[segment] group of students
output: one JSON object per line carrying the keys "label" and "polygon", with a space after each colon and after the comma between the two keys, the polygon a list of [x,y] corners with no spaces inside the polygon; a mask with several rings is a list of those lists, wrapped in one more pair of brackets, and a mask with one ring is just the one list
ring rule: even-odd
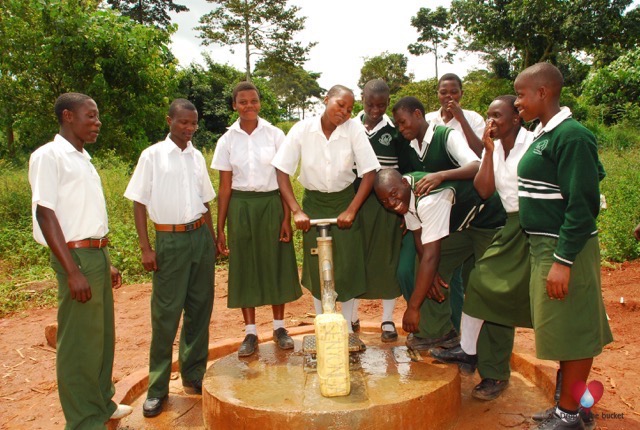
{"label": "group of students", "polygon": [[[273,340],[281,350],[295,347],[284,325],[284,306],[302,295],[293,247],[291,219],[303,233],[302,285],[312,292],[316,313],[322,313],[317,257],[310,252],[318,237],[309,220],[317,218],[337,218],[338,228],[332,230],[335,258],[335,291],[350,332],[359,330],[357,307],[360,299],[382,299],[381,340],[388,343],[399,339],[392,317],[397,297],[403,295],[408,304],[402,320],[409,348],[429,351],[437,360],[459,364],[463,372],[478,369],[483,381],[473,389],[474,398],[495,399],[508,385],[515,326],[534,327],[539,358],[559,360],[562,375],[557,406],[536,415],[541,429],[582,428],[585,419],[571,393],[572,384],[587,379],[593,358],[612,340],[600,294],[598,245],[595,226],[599,200],[598,184],[603,174],[593,136],[558,105],[563,75],[553,66],[542,62],[522,72],[515,81],[516,96],[499,96],[489,107],[487,125],[479,114],[461,108],[462,82],[455,74],[444,75],[437,86],[441,109],[427,114],[418,99],[405,96],[392,107],[394,122],[386,114],[390,99],[389,87],[380,79],[368,82],[363,89],[363,112],[353,119],[354,93],[340,84],[328,90],[322,115],[297,122],[287,135],[260,117],[260,94],[253,84],[241,81],[232,92],[232,104],[239,118],[218,141],[210,168],[220,171],[216,229],[208,205],[215,197],[203,155],[190,143],[199,119],[195,106],[183,98],[172,101],[167,118],[170,131],[166,139],[143,151],[124,196],[132,201],[144,269],[153,271],[152,320],[148,394],[143,406],[144,417],[159,415],[168,396],[173,341],[183,314],[179,348],[180,375],[186,392],[201,393],[207,358],[208,332],[213,302],[214,262],[217,253],[229,256],[228,307],[242,309],[246,335],[237,353],[241,358],[254,354],[258,344],[254,308],[265,305],[273,306]],[[131,413],[130,407],[113,403],[112,371],[114,343],[112,287],[119,287],[122,279],[109,262],[106,211],[100,180],[83,145],[96,141],[101,126],[95,101],[85,95],[67,92],[54,104],[61,130],[54,140],[33,152],[28,176],[33,190],[34,237],[50,248],[59,286],[57,369],[59,393],[68,428],[103,428],[106,421]],[[301,203],[295,196],[290,177],[296,173],[304,191]],[[522,121],[541,120],[533,134],[522,127]],[[146,217],[154,223],[156,243],[151,247]]]}

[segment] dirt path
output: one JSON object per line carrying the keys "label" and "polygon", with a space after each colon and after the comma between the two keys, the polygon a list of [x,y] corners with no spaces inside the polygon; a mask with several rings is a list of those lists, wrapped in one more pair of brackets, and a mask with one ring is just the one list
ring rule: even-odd
{"label": "dirt path", "polygon": [[[44,335],[45,326],[55,321],[56,309],[40,309],[22,312],[0,320],[0,361],[1,365],[0,394],[0,429],[61,429],[64,421],[58,399],[55,375],[55,351],[47,345]],[[625,420],[601,420],[602,429],[640,429],[640,308],[640,259],[623,265],[614,270],[603,269],[603,293],[615,340],[595,361],[592,377],[605,385],[605,394],[596,407],[608,413],[624,413]],[[151,288],[149,284],[124,286],[115,292],[116,320],[116,352],[113,378],[117,381],[136,370],[147,366],[150,336],[149,296]],[[227,271],[219,269],[216,273],[216,292],[213,318],[210,326],[211,342],[226,338],[243,337],[243,325],[240,311],[226,309]],[[311,296],[306,292],[300,300],[287,306],[285,316],[287,327],[313,323],[308,313],[313,312]],[[360,315],[363,320],[380,321],[381,309],[378,302],[364,301],[360,303]],[[267,333],[271,330],[271,310],[267,307],[257,309],[258,332]],[[516,340],[518,351],[533,351],[533,337],[530,331],[520,330]],[[399,325],[404,309],[404,301],[399,299],[394,319]],[[624,296],[624,304],[619,303]]]}

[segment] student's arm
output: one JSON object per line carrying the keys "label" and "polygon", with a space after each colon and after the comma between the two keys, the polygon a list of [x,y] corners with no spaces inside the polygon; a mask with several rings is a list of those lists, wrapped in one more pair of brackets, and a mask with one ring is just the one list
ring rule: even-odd
{"label": "student's arm", "polygon": [[91,299],[91,289],[87,280],[75,262],[67,246],[63,233],[56,215],[54,211],[38,204],[36,210],[36,218],[47,244],[62,266],[68,276],[68,282],[71,298],[81,303],[85,303]]}
{"label": "student's arm", "polygon": [[296,200],[290,180],[289,175],[276,168],[277,179],[281,197],[292,210],[294,222],[297,228],[306,232],[310,229],[310,220],[306,213],[304,213]]}
{"label": "student's arm", "polygon": [[448,110],[454,117],[461,124],[464,136],[470,149],[480,158],[482,154],[483,146],[482,140],[478,136],[473,128],[465,116],[462,107],[454,100],[450,100],[448,103]]}
{"label": "student's arm", "polygon": [[213,225],[210,207],[210,205],[207,201],[207,203],[203,203],[207,210],[207,212],[203,215],[205,219],[205,222],[211,234],[214,245],[214,262],[217,255],[216,248],[215,243],[216,245],[216,238],[215,231]]}
{"label": "student's arm", "polygon": [[473,179],[479,170],[480,162],[478,161],[473,161],[463,166],[455,169],[453,169],[427,174],[417,182],[414,191],[417,196],[427,195],[431,191],[440,185],[442,182],[452,180],[469,180]]}
{"label": "student's arm", "polygon": [[354,221],[358,211],[369,195],[373,187],[376,173],[375,171],[371,171],[364,174],[359,189],[346,210],[339,215],[337,219],[337,224],[339,228],[350,228]]}
{"label": "student's arm", "polygon": [[495,191],[495,184],[493,158],[494,150],[495,147],[491,134],[495,127],[492,120],[489,120],[482,139],[484,145],[485,151],[480,168],[474,179],[474,187],[482,199],[487,199],[493,195]]}
{"label": "student's arm", "polygon": [[232,171],[227,171],[219,170],[219,182],[220,180],[218,195],[217,206],[218,204],[217,221],[217,242],[216,244],[219,254],[228,256],[229,252],[226,241],[226,236],[224,230],[226,222],[228,210],[228,207],[231,195],[232,175]]}
{"label": "student's arm", "polygon": [[403,317],[403,329],[408,332],[417,332],[420,319],[420,308],[426,298],[430,298],[440,302],[445,299],[441,292],[436,289],[433,282],[435,277],[440,258],[440,240],[436,240],[422,245],[422,256],[419,263],[418,271],[416,275],[415,288],[407,304],[407,308]]}
{"label": "student's arm", "polygon": [[291,220],[291,211],[289,207],[284,199],[281,194],[281,201],[283,209],[283,221],[281,225],[280,233],[279,237],[279,241],[287,243],[291,241],[293,232],[292,233]]}
{"label": "student's arm", "polygon": [[139,241],[139,245],[142,253],[142,265],[146,271],[157,271],[159,270],[156,259],[156,254],[150,244],[147,229],[147,213],[146,206],[139,202],[134,201],[134,219]]}

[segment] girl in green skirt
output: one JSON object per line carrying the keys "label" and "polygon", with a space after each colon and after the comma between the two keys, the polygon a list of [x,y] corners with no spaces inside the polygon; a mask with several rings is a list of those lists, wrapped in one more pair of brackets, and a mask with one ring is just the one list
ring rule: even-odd
{"label": "girl in green skirt", "polygon": [[[295,346],[284,325],[284,311],[286,303],[296,300],[302,295],[293,246],[290,211],[279,195],[275,169],[269,164],[286,137],[283,132],[258,116],[260,109],[260,101],[258,89],[250,82],[240,82],[233,90],[233,109],[238,112],[239,118],[218,141],[211,166],[220,172],[217,225],[218,235],[217,246],[219,253],[229,256],[228,296],[228,308],[242,308],[246,336],[238,351],[238,356],[248,356],[254,353],[258,341],[255,320],[255,306],[271,305],[273,312],[273,340],[282,349],[291,349]],[[228,245],[224,229],[228,219]]]}

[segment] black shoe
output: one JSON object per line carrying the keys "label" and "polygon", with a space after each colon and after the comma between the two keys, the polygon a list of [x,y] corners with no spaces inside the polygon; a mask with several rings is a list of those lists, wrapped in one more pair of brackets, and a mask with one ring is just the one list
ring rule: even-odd
{"label": "black shoe", "polygon": [[153,417],[158,415],[162,412],[163,408],[163,404],[169,395],[166,395],[162,397],[149,397],[144,401],[143,406],[143,417]]}
{"label": "black shoe", "polygon": [[506,380],[499,380],[488,378],[484,378],[479,384],[475,386],[471,393],[474,398],[487,401],[496,399],[507,387],[510,381]]}
{"label": "black shoe", "polygon": [[289,336],[287,330],[282,327],[273,331],[273,339],[277,346],[281,349],[286,350],[294,348],[294,343],[293,339]]}
{"label": "black shoe", "polygon": [[355,333],[360,332],[360,328],[361,328],[360,324],[360,320],[358,318],[355,322],[351,322],[352,327],[352,331]]}
{"label": "black shoe", "polygon": [[473,374],[477,366],[477,355],[469,355],[463,351],[460,345],[450,349],[434,348],[429,350],[430,355],[440,362],[447,363],[457,364],[462,372],[466,374]]}
{"label": "black shoe", "polygon": [[[398,337],[398,335],[394,322],[390,321],[386,321],[381,324],[381,341],[384,342],[393,342],[397,341]],[[390,325],[393,327],[393,331],[387,331],[383,329],[384,324],[385,325]]]}
{"label": "black shoe", "polygon": [[[588,430],[595,428],[595,418],[591,410],[586,410],[580,407],[579,414],[584,424],[585,429]],[[552,407],[545,410],[534,413],[531,417],[533,421],[540,422],[550,419],[556,410],[556,406],[552,406]]]}
{"label": "black shoe", "polygon": [[244,339],[238,351],[238,357],[245,357],[249,356],[253,354],[258,343],[258,339],[256,335],[252,334],[247,334]]}
{"label": "black shoe", "polygon": [[190,394],[202,394],[202,379],[196,379],[194,380],[189,381],[183,380],[182,382],[184,390],[185,393]]}
{"label": "black shoe", "polygon": [[455,330],[456,329],[452,329],[446,334],[439,338],[421,338],[417,336],[407,337],[406,345],[410,348],[420,351],[421,350],[427,350],[438,347],[445,348],[451,348],[459,345],[460,339]]}
{"label": "black shoe", "polygon": [[565,418],[558,416],[555,412],[555,407],[554,412],[535,429],[540,430],[585,430],[584,424],[580,416],[573,420],[568,420]]}

